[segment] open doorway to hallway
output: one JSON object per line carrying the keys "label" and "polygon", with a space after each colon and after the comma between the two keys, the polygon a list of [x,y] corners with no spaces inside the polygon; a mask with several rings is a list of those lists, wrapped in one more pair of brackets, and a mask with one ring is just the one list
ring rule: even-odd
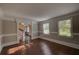
{"label": "open doorway to hallway", "polygon": [[31,40],[31,36],[32,30],[32,25],[30,24],[25,25],[23,22],[19,22],[18,27],[18,31],[19,35],[18,33],[19,39],[19,43],[22,43],[29,44]]}

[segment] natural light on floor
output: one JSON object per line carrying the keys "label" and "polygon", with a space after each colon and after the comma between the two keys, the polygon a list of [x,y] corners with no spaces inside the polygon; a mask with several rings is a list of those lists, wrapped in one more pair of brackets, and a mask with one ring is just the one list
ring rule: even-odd
{"label": "natural light on floor", "polygon": [[12,54],[16,52],[25,48],[24,44],[23,46],[22,44],[21,46],[15,47],[8,50],[8,54]]}

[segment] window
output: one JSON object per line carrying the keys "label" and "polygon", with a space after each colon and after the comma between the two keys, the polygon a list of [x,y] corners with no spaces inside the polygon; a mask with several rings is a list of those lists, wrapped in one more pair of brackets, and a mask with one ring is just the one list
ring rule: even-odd
{"label": "window", "polygon": [[71,19],[67,19],[69,20],[65,20],[59,21],[58,27],[59,25],[59,35],[64,36],[71,36]]}
{"label": "window", "polygon": [[49,34],[49,23],[45,23],[44,25],[43,23],[43,33],[45,34]]}
{"label": "window", "polygon": [[31,31],[30,30],[28,25],[27,28],[27,32]]}

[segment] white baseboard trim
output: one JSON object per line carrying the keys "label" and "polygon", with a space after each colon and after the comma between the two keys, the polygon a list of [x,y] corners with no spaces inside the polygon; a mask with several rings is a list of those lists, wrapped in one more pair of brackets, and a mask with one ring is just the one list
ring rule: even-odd
{"label": "white baseboard trim", "polygon": [[0,54],[2,50],[1,42],[2,36],[0,34]]}
{"label": "white baseboard trim", "polygon": [[2,50],[2,45],[0,48],[0,54]]}
{"label": "white baseboard trim", "polygon": [[60,44],[67,46],[74,48],[79,49],[79,45],[74,43],[71,43],[63,41],[52,39],[47,38],[39,36],[39,38],[47,40],[53,42]]}
{"label": "white baseboard trim", "polygon": [[38,36],[36,36],[31,38],[33,39],[31,40],[36,39],[38,38]]}
{"label": "white baseboard trim", "polygon": [[1,45],[0,52],[0,54],[3,48],[4,47],[8,46],[19,43],[16,41],[12,42],[11,42],[4,44]]}
{"label": "white baseboard trim", "polygon": [[[47,40],[53,42],[63,45],[68,46],[74,48],[79,49],[79,45],[77,44],[67,42],[58,40],[46,38],[41,36],[37,37],[33,37],[33,39],[39,38]],[[13,42],[7,43],[2,45],[1,49],[0,47],[0,53],[3,47],[15,44],[19,43],[17,42],[19,41],[15,41]]]}
{"label": "white baseboard trim", "polygon": [[10,42],[2,45],[2,48],[8,46],[19,43],[16,41],[13,42]]}
{"label": "white baseboard trim", "polygon": [[11,45],[18,43],[17,41],[11,42],[5,44],[1,44],[2,37],[9,36],[13,36],[18,34],[14,33],[11,33],[13,34],[0,34],[0,45],[1,43],[0,48],[0,53],[2,51],[3,47]]}

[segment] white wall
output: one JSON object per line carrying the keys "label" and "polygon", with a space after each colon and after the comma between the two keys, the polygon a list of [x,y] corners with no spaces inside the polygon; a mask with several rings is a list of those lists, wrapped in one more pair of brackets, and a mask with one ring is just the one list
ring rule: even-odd
{"label": "white wall", "polygon": [[32,24],[32,39],[34,39],[38,38],[38,22],[37,21],[33,21]]}

